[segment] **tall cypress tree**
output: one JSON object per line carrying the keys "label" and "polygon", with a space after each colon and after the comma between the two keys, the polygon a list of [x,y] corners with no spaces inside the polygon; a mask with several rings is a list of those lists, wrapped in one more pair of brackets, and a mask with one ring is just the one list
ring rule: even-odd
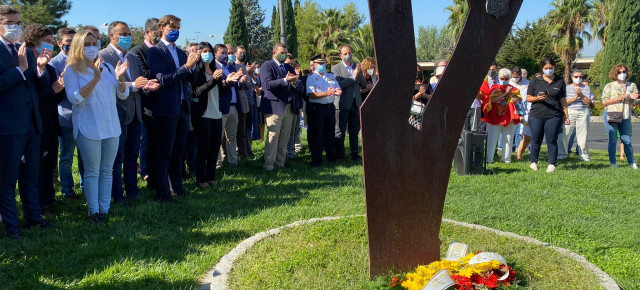
{"label": "tall cypress tree", "polygon": [[223,38],[224,42],[230,44],[234,46],[242,45],[246,47],[248,46],[248,33],[246,21],[245,16],[244,5],[242,0],[231,0],[230,19],[228,27]]}
{"label": "tall cypress tree", "polygon": [[265,16],[265,9],[261,9],[258,0],[243,0],[247,26],[248,36],[248,42],[249,46],[245,47],[247,54],[247,60],[252,61],[263,61],[271,58],[272,31],[270,27],[266,27],[263,25]]}
{"label": "tall cypress tree", "polygon": [[[297,28],[295,22],[295,18],[293,6],[291,0],[284,0],[285,16],[285,24],[286,34],[287,40],[288,52],[297,57],[298,47],[297,32]],[[282,42],[280,40],[281,29],[280,31],[280,14],[274,5],[273,13],[275,14],[275,17],[272,16],[272,26],[274,34],[274,43]]]}
{"label": "tall cypress tree", "polygon": [[280,32],[281,34],[280,27],[280,23],[279,18],[280,20],[278,8],[274,5],[273,8],[272,16],[271,27],[273,31],[273,43],[280,43]]}
{"label": "tall cypress tree", "polygon": [[610,82],[609,75],[610,68],[614,65],[619,63],[627,65],[631,71],[635,73],[630,81],[635,82],[640,79],[637,75],[638,69],[638,60],[640,53],[640,2],[637,0],[616,0],[609,25],[608,28],[609,33],[607,41],[605,45],[603,54],[601,75],[600,79],[602,85]]}

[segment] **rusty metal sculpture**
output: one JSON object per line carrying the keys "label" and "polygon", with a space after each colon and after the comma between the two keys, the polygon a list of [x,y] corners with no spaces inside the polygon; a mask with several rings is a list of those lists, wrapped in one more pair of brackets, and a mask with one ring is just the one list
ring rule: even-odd
{"label": "rusty metal sculpture", "polygon": [[[417,130],[407,122],[414,84],[416,60],[414,31],[411,0],[368,0],[377,63],[380,79],[361,108],[364,173],[370,265],[370,276],[385,274],[392,270],[408,270],[420,264],[425,264],[440,259],[440,244],[439,233],[447,188],[455,149],[468,111],[489,67],[510,30],[523,0],[468,0],[469,14],[453,55],[424,113],[422,131]],[[437,11],[423,11],[426,17]]]}

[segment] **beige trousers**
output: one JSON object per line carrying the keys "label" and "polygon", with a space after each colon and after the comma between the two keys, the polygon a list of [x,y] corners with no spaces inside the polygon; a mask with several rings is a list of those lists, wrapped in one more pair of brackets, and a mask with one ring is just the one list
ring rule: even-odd
{"label": "beige trousers", "polygon": [[265,114],[266,124],[268,133],[267,134],[267,139],[265,145],[265,159],[264,168],[267,170],[273,170],[274,166],[284,167],[287,151],[287,145],[290,137],[294,114],[291,109],[291,105],[288,103],[282,115],[269,114]]}

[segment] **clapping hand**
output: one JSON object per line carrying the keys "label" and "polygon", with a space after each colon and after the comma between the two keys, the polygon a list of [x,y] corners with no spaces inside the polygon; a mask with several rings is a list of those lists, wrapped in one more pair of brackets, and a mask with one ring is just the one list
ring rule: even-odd
{"label": "clapping hand", "polygon": [[575,90],[576,96],[579,96],[582,92],[580,88],[578,87],[577,87],[573,90]]}
{"label": "clapping hand", "polygon": [[189,54],[187,61],[185,65],[188,69],[189,69],[193,68],[200,59],[200,52],[199,50],[194,53]]}
{"label": "clapping hand", "polygon": [[287,82],[291,83],[292,84],[296,82],[298,78],[298,76],[289,72],[288,72],[285,78]]}
{"label": "clapping hand", "polygon": [[335,91],[335,95],[337,96],[341,96],[342,92],[342,89],[341,88],[337,88]]}
{"label": "clapping hand", "polygon": [[151,79],[153,80],[148,80],[146,84],[143,87],[144,90],[149,91],[157,91],[160,87],[161,86],[157,79]]}
{"label": "clapping hand", "polygon": [[19,69],[23,72],[24,72],[28,69],[28,65],[27,54],[26,56],[27,50],[26,43],[22,43],[18,50]]}
{"label": "clapping hand", "polygon": [[52,57],[52,53],[51,51],[47,49],[43,49],[39,55],[37,59],[37,65],[39,70],[42,71],[43,71],[46,64],[48,64]]}
{"label": "clapping hand", "polygon": [[119,80],[127,71],[129,67],[129,61],[127,60],[123,63],[120,61],[118,61],[118,62],[115,69],[115,74],[117,79]]}
{"label": "clapping hand", "polygon": [[135,81],[135,86],[138,90],[139,89],[143,87],[147,84],[149,80],[146,78],[142,76],[139,76]]}
{"label": "clapping hand", "polygon": [[360,70],[360,64],[356,64],[356,68],[353,71],[353,77],[356,78]]}
{"label": "clapping hand", "polygon": [[637,100],[639,97],[639,93],[637,92],[630,94],[630,98],[634,100]]}
{"label": "clapping hand", "polygon": [[214,79],[219,80],[221,78],[222,74],[222,70],[218,69],[214,71],[213,76]]}
{"label": "clapping hand", "polygon": [[102,63],[102,61],[99,57],[95,62],[87,61],[87,64],[90,69],[94,72],[94,79],[99,80],[101,79],[101,72],[100,68]]}

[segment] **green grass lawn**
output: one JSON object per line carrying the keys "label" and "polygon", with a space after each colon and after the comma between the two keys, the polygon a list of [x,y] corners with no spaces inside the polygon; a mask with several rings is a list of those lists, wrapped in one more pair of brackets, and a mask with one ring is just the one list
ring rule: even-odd
{"label": "green grass lawn", "polygon": [[[219,172],[217,189],[198,189],[192,179],[185,183],[192,196],[180,198],[181,203],[176,205],[159,204],[150,200],[154,192],[141,190],[147,200],[126,208],[115,204],[114,215],[105,225],[95,225],[88,222],[84,200],[64,200],[64,204],[55,208],[54,230],[25,230],[26,240],[17,242],[0,238],[0,288],[19,289],[58,288],[187,288],[195,285],[199,277],[239,242],[255,233],[304,219],[327,216],[365,214],[361,166],[354,162],[311,170],[308,165],[310,158],[307,152],[297,160],[287,161],[287,168],[269,173],[262,170],[262,154],[256,155],[257,160],[241,160],[238,167],[225,167]],[[625,289],[640,289],[640,231],[637,224],[640,219],[638,186],[640,173],[624,166],[616,169],[609,168],[605,152],[592,152],[592,162],[585,164],[573,157],[559,166],[557,173],[530,172],[526,162],[489,165],[495,174],[482,176],[460,176],[452,174],[444,214],[446,218],[480,224],[532,237],[579,253],[608,273]],[[257,146],[253,151],[262,152],[262,146]]]}

